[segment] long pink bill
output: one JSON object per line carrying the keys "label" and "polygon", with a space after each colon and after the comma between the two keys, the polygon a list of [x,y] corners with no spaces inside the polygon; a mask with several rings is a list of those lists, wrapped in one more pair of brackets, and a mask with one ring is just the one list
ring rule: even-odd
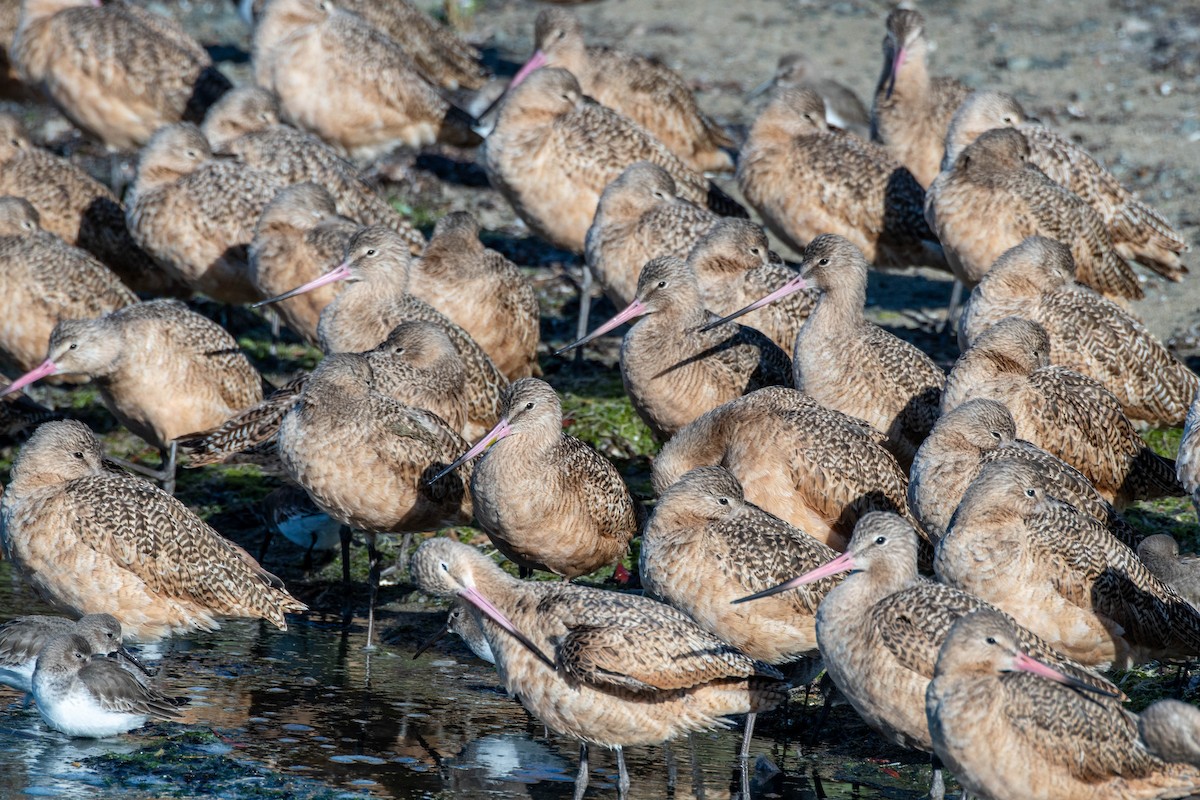
{"label": "long pink bill", "polygon": [[18,378],[12,383],[0,391],[0,396],[2,396],[18,391],[41,379],[55,374],[59,371],[57,366],[52,360],[48,359],[41,364]]}
{"label": "long pink bill", "polygon": [[348,279],[351,275],[348,263],[343,263],[334,269],[311,281],[275,297],[253,303],[250,308],[258,308],[265,305],[277,303],[335,282]]}
{"label": "long pink bill", "polygon": [[545,65],[547,61],[546,56],[539,50],[524,64],[512,79],[508,85],[484,111],[477,116],[477,120],[483,120],[496,109],[507,96],[510,91],[526,79],[531,73]]}
{"label": "long pink bill", "polygon": [[768,305],[789,295],[808,287],[808,282],[802,277],[796,276],[776,290],[743,308],[703,327],[701,331],[708,331]]}
{"label": "long pink bill", "polygon": [[484,596],[472,587],[465,587],[458,592],[460,597],[469,602],[516,639],[553,670],[556,669],[555,662],[548,657],[538,646],[516,628],[510,620]]}
{"label": "long pink bill", "polygon": [[465,453],[448,466],[427,481],[430,485],[456,469],[466,462],[482,453],[487,447],[512,433],[512,428],[507,418],[502,418],[496,425]]}
{"label": "long pink bill", "polygon": [[831,561],[804,574],[769,589],[732,601],[732,604],[739,604],[768,597],[794,588],[813,583],[824,578],[844,572],[852,570],[854,566],[853,556],[851,552],[846,552]]}
{"label": "long pink bill", "polygon": [[1116,698],[1118,695],[1089,684],[1079,679],[1063,673],[1023,653],[1018,652],[1013,661],[1014,669],[1030,673],[1049,680],[1080,690],[1098,694],[1103,696]]}
{"label": "long pink bill", "polygon": [[585,344],[625,323],[643,315],[648,311],[643,303],[639,300],[635,299],[624,309],[608,321],[584,337],[556,351],[555,355],[559,355]]}
{"label": "long pink bill", "polygon": [[906,50],[902,47],[898,48],[893,60],[885,94],[886,99],[890,99],[893,93],[898,74],[906,58]]}

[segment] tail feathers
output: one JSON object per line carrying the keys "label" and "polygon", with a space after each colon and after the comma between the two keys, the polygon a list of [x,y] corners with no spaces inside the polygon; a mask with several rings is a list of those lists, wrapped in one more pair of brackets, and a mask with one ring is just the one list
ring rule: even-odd
{"label": "tail feathers", "polygon": [[1111,234],[1118,250],[1123,257],[1141,264],[1167,279],[1177,282],[1190,271],[1179,257],[1190,248],[1180,235],[1160,213],[1130,196],[1110,225]]}

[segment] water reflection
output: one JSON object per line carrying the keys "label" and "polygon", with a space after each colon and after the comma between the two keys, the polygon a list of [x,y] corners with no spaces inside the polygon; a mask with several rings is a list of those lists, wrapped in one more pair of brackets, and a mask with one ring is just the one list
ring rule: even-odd
{"label": "water reflection", "polygon": [[[19,695],[0,689],[0,796],[131,797],[127,787],[111,785],[80,763],[91,755],[134,752],[161,734],[175,734],[186,728],[213,731],[222,743],[213,747],[231,757],[342,789],[382,797],[568,798],[572,793],[578,752],[575,742],[550,734],[504,693],[492,668],[478,661],[456,640],[446,639],[415,662],[411,649],[443,622],[444,609],[401,615],[402,643],[366,654],[360,630],[346,634],[338,624],[299,620],[284,634],[263,623],[231,622],[218,632],[171,640],[153,649],[165,691],[190,698],[183,726],[167,725],[100,743],[66,739],[45,729],[35,709],[22,709]],[[768,721],[753,750],[765,755],[749,778],[752,797],[919,797],[928,773],[918,755],[903,756],[889,750],[843,713],[849,726],[835,742],[813,750],[772,731]],[[734,759],[739,736],[735,732],[714,732],[677,742],[669,754],[661,748],[632,748],[627,755],[632,781],[631,798],[731,798],[741,793]],[[45,612],[28,590],[11,579],[11,566],[0,562],[0,620],[16,614]],[[590,796],[615,797],[616,763],[604,750],[593,749]]]}

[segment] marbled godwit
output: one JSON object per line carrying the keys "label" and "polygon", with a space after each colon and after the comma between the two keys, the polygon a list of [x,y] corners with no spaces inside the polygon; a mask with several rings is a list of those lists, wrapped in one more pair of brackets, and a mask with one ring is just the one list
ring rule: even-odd
{"label": "marbled godwit", "polygon": [[772,710],[785,699],[785,684],[776,669],[754,660],[704,630],[679,611],[648,598],[561,583],[521,581],[504,573],[495,563],[470,546],[442,538],[425,541],[413,556],[411,571],[422,591],[470,602],[496,659],[497,669],[509,692],[549,728],[581,740],[581,764],[576,780],[575,800],[581,800],[588,781],[588,743],[616,750],[622,796],[628,791],[629,779],[624,764],[622,747],[661,743],[693,731],[728,726],[728,716]]}
{"label": "marbled godwit", "polygon": [[1112,534],[1130,547],[1136,547],[1139,536],[1083,474],[1057,457],[1026,441],[1016,438],[1016,424],[1010,412],[1002,403],[987,398],[966,401],[939,418],[929,436],[919,449],[912,465],[908,487],[908,503],[914,515],[934,542],[940,540],[948,530],[952,516],[968,487],[986,465],[993,462],[1012,461],[1027,465],[1036,470],[1051,496],[1068,503],[1107,527]]}
{"label": "marbled godwit", "polygon": [[639,574],[647,591],[684,612],[704,628],[750,656],[775,666],[818,654],[814,626],[818,605],[837,582],[832,577],[807,588],[749,607],[732,604],[737,598],[778,585],[781,581],[835,559],[837,552],[781,519],[746,501],[739,481],[724,467],[714,466],[690,470],[662,494],[642,534]]}
{"label": "marbled godwit", "polygon": [[86,426],[73,420],[43,424],[23,447],[13,466],[12,478],[0,503],[0,533],[6,554],[31,584],[52,603],[74,614],[111,613],[121,621],[125,635],[143,641],[188,631],[217,629],[220,616],[262,618],[285,630],[285,613],[305,611],[306,607],[294,599],[241,548],[225,539],[176,499],[143,480],[106,468],[99,442]]}
{"label": "marbled godwit", "polygon": [[447,634],[454,633],[461,637],[472,652],[480,659],[490,664],[496,664],[495,656],[487,640],[480,621],[471,611],[465,601],[455,601],[444,625],[429,639],[417,648],[413,655],[414,660]]}
{"label": "marbled godwit", "polygon": [[603,189],[590,227],[585,238],[585,257],[588,269],[599,283],[605,294],[615,306],[623,307],[633,300],[641,268],[654,257],[669,256],[685,259],[695,243],[720,217],[707,209],[679,196],[673,178],[665,169],[649,162],[638,162],[629,166]]}
{"label": "marbled godwit", "polygon": [[142,726],[150,719],[176,720],[180,715],[174,701],[143,682],[114,659],[98,657],[102,653],[93,649],[86,638],[75,634],[63,634],[50,641],[39,654],[32,682],[32,692],[43,720],[48,727],[72,737],[104,738],[124,733]]}
{"label": "marbled godwit", "polygon": [[[81,0],[23,0],[21,19],[12,52],[21,74],[30,85],[39,87],[72,122],[112,149],[129,150],[145,144],[160,127],[186,120],[199,121],[207,106],[231,86],[228,80],[215,68],[203,47],[188,35],[175,20],[124,2],[97,5]],[[62,58],[64,52],[87,54],[76,58]]]}
{"label": "marbled godwit", "polygon": [[[729,314],[797,277],[797,273],[783,263],[779,256],[769,250],[769,243],[763,228],[748,220],[728,218],[719,220],[695,243],[687,257],[688,265],[696,275],[706,308],[716,314]],[[815,306],[819,295],[815,289],[807,289],[789,295],[782,300],[752,313],[747,320],[748,324],[761,331],[786,352],[792,348],[801,327]]]}
{"label": "marbled godwit", "polygon": [[215,159],[204,137],[193,124],[182,124],[159,129],[139,155],[137,174],[132,190],[134,196],[126,210],[130,230],[139,245],[173,275],[194,289],[220,302],[244,303],[259,299],[259,294],[249,280],[246,251],[254,235],[254,223],[284,184],[273,176],[232,161]]}
{"label": "marbled godwit", "polygon": [[1162,215],[1142,202],[1087,152],[1072,140],[1048,128],[1028,122],[1021,106],[1012,96],[1001,92],[980,91],[968,96],[955,114],[947,134],[944,168],[951,166],[958,153],[984,132],[993,128],[1014,127],[1024,135],[1030,147],[1029,160],[1055,182],[1085,200],[1104,220],[1116,250],[1124,258],[1136,261],[1164,273],[1188,272],[1180,261],[1180,254],[1189,249],[1187,243]]}
{"label": "marbled godwit", "polygon": [[1190,498],[1200,518],[1200,392],[1198,392],[1189,409],[1185,422],[1177,457],[1176,476]]}
{"label": "marbled godwit", "polygon": [[134,304],[92,320],[67,320],[56,326],[51,336],[46,361],[0,391],[5,395],[51,374],[84,374],[95,381],[102,401],[122,425],[164,453],[162,471],[146,473],[163,481],[169,494],[174,486],[176,446],[174,440],[189,432],[210,428],[262,399],[262,380],[228,332],[176,301],[162,300]]}
{"label": "marbled godwit", "polygon": [[623,382],[636,410],[658,438],[666,440],[691,421],[723,403],[765,386],[790,384],[791,361],[767,336],[749,327],[711,323],[711,316],[704,308],[695,276],[685,262],[673,257],[661,257],[647,263],[641,273],[635,298],[625,309],[585,337],[563,349],[575,348],[637,317],[644,317],[629,330],[622,342],[620,360]]}
{"label": "marbled godwit", "polygon": [[363,352],[373,348],[386,338],[394,327],[406,321],[419,320],[437,323],[447,332],[466,369],[467,414],[469,422],[465,429],[468,438],[476,438],[491,428],[501,415],[499,395],[508,383],[485,352],[465,331],[424,301],[409,292],[412,261],[405,240],[390,229],[378,225],[359,230],[346,246],[342,264],[324,275],[287,293],[259,304],[277,302],[340,280],[349,280],[349,285],[322,312],[317,332],[325,352]]}
{"label": "marbled godwit", "polygon": [[1029,164],[1029,146],[1024,136],[1016,130],[1005,128],[985,132],[960,154],[951,169],[939,175],[929,189],[926,201],[926,218],[942,243],[955,276],[968,287],[973,287],[1004,252],[1031,235],[1045,235],[1069,246],[1076,265],[1076,279],[1114,300],[1140,299],[1144,293],[1132,268],[1117,254],[1102,219],[1088,204]]}
{"label": "marbled godwit", "polygon": [[470,147],[480,141],[471,129],[469,116],[447,102],[423,76],[402,46],[355,14],[318,0],[271,0],[254,30],[252,53],[255,83],[277,93],[285,117],[357,157],[370,158],[385,154],[399,145],[417,147],[439,141]]}
{"label": "marbled godwit", "polygon": [[375,372],[367,358],[356,354],[333,354],[324,359],[307,381],[299,399],[284,416],[277,435],[279,456],[289,478],[306,490],[315,504],[339,523],[367,534],[371,554],[368,647],[372,646],[375,596],[379,578],[378,555],[374,547],[377,533],[411,533],[467,523],[472,519],[471,498],[467,488],[471,475],[451,476],[433,483],[430,479],[467,448],[466,442],[437,415],[396,401],[373,388]]}
{"label": "marbled godwit", "polygon": [[719,465],[730,471],[741,485],[746,499],[836,550],[845,550],[858,518],[871,511],[891,511],[908,517],[906,500],[907,476],[883,444],[886,437],[868,424],[822,406],[803,393],[781,387],[765,387],[709,411],[676,433],[653,460],[653,486],[660,496],[686,472],[700,466]]}
{"label": "marbled godwit", "polygon": [[[334,200],[326,190],[314,183],[300,183],[282,189],[266,207],[257,222],[248,252],[248,278],[262,296],[273,297],[319,277],[340,261],[348,243],[360,226],[337,214]],[[294,332],[310,344],[319,344],[317,332],[321,312],[341,290],[341,286],[334,284],[276,303],[275,308],[283,322]]]}
{"label": "marbled godwit", "polygon": [[[949,586],[922,579],[917,570],[918,535],[911,525],[894,514],[878,512],[865,515],[857,525],[848,551],[837,559],[746,600],[759,598],[805,586],[845,571],[851,573],[827,594],[816,612],[816,636],[829,677],[863,719],[883,737],[904,747],[933,752],[925,712],[925,693],[933,674],[938,650],[955,620],[982,608],[992,608],[981,599]],[[1110,684],[1059,655],[1033,633],[1021,629],[1022,644],[1068,673],[1097,687],[1116,692]],[[941,778],[935,761],[934,796],[940,796]]]}
{"label": "marbled godwit", "polygon": [[606,186],[632,164],[644,160],[662,167],[674,179],[678,196],[721,215],[747,217],[745,210],[699,173],[686,166],[668,148],[635,123],[608,108],[585,100],[576,78],[561,68],[539,69],[508,94],[499,109],[497,122],[485,146],[486,165],[492,184],[502,192],[517,213],[536,234],[552,244],[581,254],[584,250],[586,234],[593,221],[599,200]]}
{"label": "marbled godwit", "polygon": [[658,61],[606,47],[585,46],[581,23],[572,13],[558,9],[542,9],[535,20],[535,52],[512,80],[510,91],[518,86],[534,71],[547,66],[566,70],[576,77],[584,94],[636,123],[650,133],[689,167],[699,172],[733,170],[733,160],[724,149],[735,146],[727,134],[700,110],[692,93],[679,75]]}
{"label": "marbled godwit", "polygon": [[992,399],[1005,404],[1016,422],[1016,435],[1055,455],[1083,473],[1108,501],[1121,508],[1135,501],[1184,494],[1175,477],[1174,463],[1155,454],[1138,435],[1115,396],[1099,383],[1076,372],[1049,364],[1049,339],[1043,327],[1026,319],[1006,318],[978,337],[974,346],[960,357],[948,377],[942,400],[942,413],[948,413],[969,399]]}
{"label": "marbled godwit", "polygon": [[1012,621],[993,611],[981,610],[958,620],[949,631],[937,657],[935,677],[927,689],[926,708],[934,750],[970,794],[1001,800],[1084,800],[1088,798],[1182,798],[1200,789],[1200,770],[1188,766],[1165,763],[1149,754],[1138,738],[1137,718],[1111,699],[1096,696],[1096,689],[1029,653]]}
{"label": "marbled godwit", "polygon": [[1149,572],[1131,549],[1111,535],[1102,524],[1049,494],[1045,481],[1034,467],[1016,461],[987,464],[969,487],[935,553],[934,569],[940,579],[997,605],[1067,655],[1086,665],[1123,668],[1151,659],[1193,656],[1200,652],[1200,611]]}
{"label": "marbled godwit", "polygon": [[505,392],[502,415],[497,425],[439,475],[435,480],[487,450],[471,475],[470,490],[476,519],[499,551],[520,567],[523,577],[537,570],[550,571],[568,580],[585,575],[622,559],[639,527],[639,509],[615,466],[585,443],[562,432],[562,404],[556,392],[542,380],[527,377],[512,384]]}
{"label": "marbled godwit", "polygon": [[[414,321],[400,324],[376,347],[361,354],[370,367],[373,389],[399,403],[432,412],[458,433],[467,426],[466,376],[462,361],[444,329],[435,322]],[[252,463],[258,454],[274,460],[274,449],[262,454],[262,448],[274,440],[283,419],[301,397],[310,376],[303,373],[259,403],[231,417],[215,428],[185,437],[178,444],[189,454],[189,467],[199,467],[217,463],[236,462],[238,454],[248,454]]]}
{"label": "marbled godwit", "polygon": [[971,91],[968,87],[953,78],[929,76],[926,60],[928,45],[924,33],[924,18],[917,10],[896,7],[888,16],[883,44],[883,67],[875,92],[871,115],[872,138],[884,144],[911,173],[922,186],[928,187],[938,175],[943,155],[946,132],[954,112]]}
{"label": "marbled godwit", "polygon": [[868,264],[860,251],[844,238],[830,234],[818,236],[806,247],[799,275],[761,299],[726,317],[727,321],[811,286],[821,292],[817,305],[799,332],[793,354],[795,388],[810,394],[820,404],[866,421],[888,436],[887,445],[905,470],[910,466],[916,450],[935,422],[945,374],[924,352],[867,321],[864,312]]}
{"label": "marbled godwit", "polygon": [[827,127],[823,102],[817,93],[808,89],[780,90],[754,122],[740,155],[737,173],[739,189],[775,234],[797,253],[803,253],[806,245],[823,232],[844,236],[863,252],[868,261],[880,267],[930,266],[948,268],[938,240],[924,219],[925,191],[912,175],[882,147],[845,132]]}
{"label": "marbled godwit", "polygon": [[816,92],[823,100],[825,119],[828,125],[847,130],[866,139],[870,134],[870,116],[868,110],[855,92],[840,82],[818,75],[811,60],[803,53],[788,53],[780,57],[773,76],[750,93],[750,97],[756,97],[772,90],[807,89]]}
{"label": "marbled godwit", "polygon": [[0,194],[23,197],[37,209],[42,227],[70,244],[86,249],[112,269],[134,290],[155,295],[178,293],[183,287],[172,279],[143,251],[135,244],[127,228],[124,208],[114,194],[75,164],[33,145],[17,117],[0,113]]}
{"label": "marbled godwit", "polygon": [[93,652],[101,655],[118,654],[145,674],[143,665],[121,645],[122,631],[120,622],[110,614],[91,614],[74,621],[66,617],[43,616],[24,616],[15,618],[0,626],[0,683],[27,694],[32,693],[32,680],[38,655],[51,640],[64,634],[78,634],[89,644]]}
{"label": "marbled godwit", "polygon": [[440,311],[464,329],[489,357],[508,381],[541,373],[536,359],[540,330],[539,306],[533,286],[514,264],[500,254],[485,247],[479,240],[479,223],[470,212],[454,212],[437,221],[430,243],[410,271],[410,291]]}
{"label": "marbled godwit", "polygon": [[63,319],[93,318],[137,302],[137,296],[106,267],[85,251],[68,245],[52,234],[41,230],[37,211],[24,198],[0,197],[0,263],[4,264],[0,287],[0,347],[22,371],[31,370],[44,359],[52,330]]}
{"label": "marbled godwit", "polygon": [[1175,763],[1189,763],[1200,768],[1200,710],[1189,704],[1174,699],[1164,699],[1152,704],[1138,716],[1138,729],[1143,743],[1150,752],[1164,761]]}
{"label": "marbled godwit", "polygon": [[272,174],[286,184],[315,183],[330,193],[339,213],[364,225],[379,224],[393,228],[407,240],[414,255],[420,254],[425,245],[425,237],[359,177],[357,169],[328,145],[314,135],[282,123],[278,116],[278,98],[268,90],[255,86],[245,86],[229,92],[208,111],[201,130],[215,153],[233,156],[254,169]]}
{"label": "marbled godwit", "polygon": [[1200,377],[1178,361],[1138,319],[1115,303],[1074,282],[1074,263],[1067,245],[1042,237],[1030,237],[1001,255],[973,291],[958,322],[959,343],[965,351],[988,328],[1008,316],[1019,316],[1041,324],[1050,336],[1050,362],[1077,371],[1101,383],[1117,397],[1127,417],[1156,425],[1177,426],[1183,424],[1190,405],[1200,387]]}
{"label": "marbled godwit", "polygon": [[1200,606],[1200,558],[1194,555],[1181,555],[1177,541],[1169,534],[1158,534],[1146,538],[1139,543],[1137,551],[1139,557],[1153,575],[1173,588],[1193,605]]}

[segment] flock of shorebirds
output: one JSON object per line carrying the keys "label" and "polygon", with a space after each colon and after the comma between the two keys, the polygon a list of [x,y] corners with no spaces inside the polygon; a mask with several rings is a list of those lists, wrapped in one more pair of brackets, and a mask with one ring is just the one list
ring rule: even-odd
{"label": "flock of shorebirds", "polygon": [[[1135,502],[1200,493],[1200,383],[1127,308],[1143,291],[1132,262],[1180,281],[1185,240],[1074,141],[1030,121],[1012,96],[929,75],[923,16],[903,7],[887,16],[881,75],[870,112],[794,58],[783,61],[742,147],[700,110],[685,80],[655,60],[587,43],[577,18],[556,8],[538,14],[534,53],[485,111],[453,104],[488,81],[476,50],[403,0],[272,0],[243,3],[253,23],[253,86],[233,87],[180,25],[123,0],[23,0],[8,53],[13,79],[42,92],[75,126],[115,151],[141,149],[125,198],[31,141],[12,116],[0,121],[0,351],[24,373],[2,391],[5,431],[38,425],[18,453],[0,505],[3,554],[42,596],[75,618],[21,617],[0,628],[0,681],[31,695],[47,725],[72,736],[110,736],[180,712],[121,644],[214,629],[223,617],[261,618],[285,629],[286,615],[306,611],[282,583],[173,496],[176,464],[255,463],[289,481],[272,505],[273,527],[311,550],[341,547],[346,581],[352,530],[364,535],[371,554],[371,645],[381,534],[415,535],[474,521],[522,578],[451,536],[424,537],[408,567],[422,591],[456,600],[447,626],[496,667],[508,690],[546,726],[582,742],[576,797],[587,787],[589,743],[616,750],[622,793],[629,787],[622,747],[659,743],[748,714],[742,764],[756,714],[770,712],[823,667],[837,691],[885,738],[934,755],[933,795],[943,795],[942,764],[978,798],[1176,798],[1200,792],[1200,709],[1169,700],[1134,715],[1102,671],[1200,655],[1200,561],[1184,558],[1170,537],[1143,537],[1119,513]],[[430,241],[360,178],[355,165],[402,146],[478,146],[491,183],[540,239],[584,256],[587,274],[622,311],[586,336],[590,283],[584,287],[576,348],[626,322],[619,369],[632,405],[663,445],[652,466],[657,501],[648,515],[611,462],[564,431],[561,397],[539,377],[539,304],[527,276],[479,240],[479,222],[462,211],[439,219]],[[958,289],[949,312],[963,353],[948,376],[924,353],[866,319],[868,271],[917,265],[950,271]],[[180,302],[192,295],[271,308],[283,325],[327,354],[319,366],[281,387],[267,386],[228,331]],[[112,463],[91,430],[14,392],[42,380],[90,382],[117,421],[163,453],[162,467]],[[569,581],[622,561],[639,535],[641,594],[580,586]],[[742,196],[801,263],[790,266],[771,251],[765,230],[705,173],[734,170]],[[1138,428],[1186,426],[1177,462],[1153,453]],[[541,570],[563,581],[524,580]]]}

